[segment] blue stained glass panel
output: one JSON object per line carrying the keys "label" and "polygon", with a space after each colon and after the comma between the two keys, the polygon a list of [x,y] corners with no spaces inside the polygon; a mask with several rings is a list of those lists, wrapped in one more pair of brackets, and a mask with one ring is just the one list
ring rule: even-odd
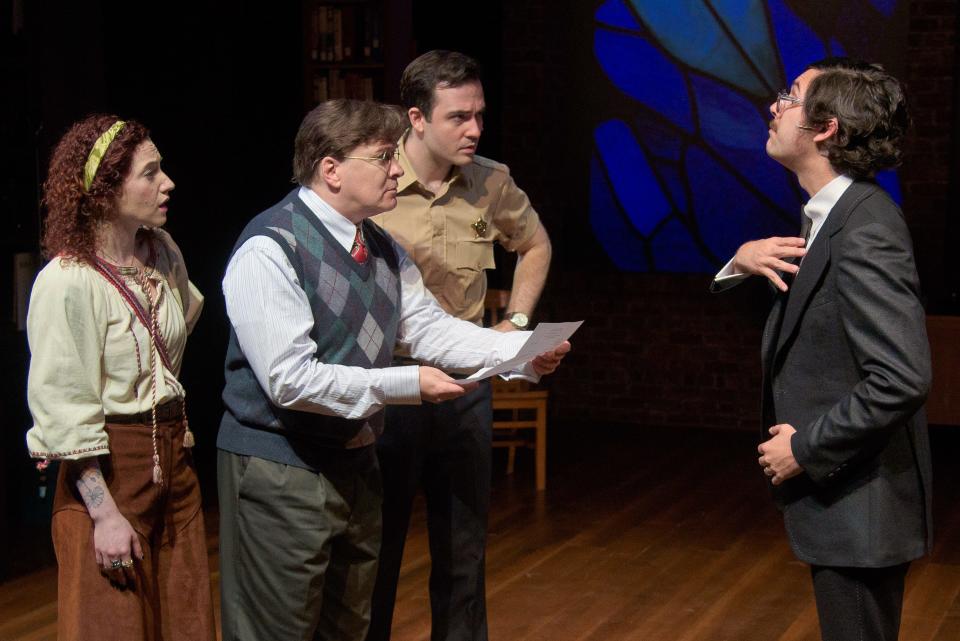
{"label": "blue stained glass panel", "polygon": [[648,271],[648,263],[642,240],[620,213],[598,159],[594,156],[591,160],[590,181],[590,195],[592,206],[590,210],[590,224],[603,249],[619,269],[629,271]]}
{"label": "blue stained glass panel", "polygon": [[698,74],[690,74],[696,100],[701,133],[708,141],[722,145],[728,148],[742,148],[755,149],[765,141],[767,127],[764,117],[755,104],[746,99],[743,95]]}
{"label": "blue stained glass panel", "polygon": [[654,162],[654,169],[665,185],[668,195],[677,211],[684,212],[689,212],[687,193],[686,194],[684,181],[677,166],[671,163],[661,162]]}
{"label": "blue stained glass panel", "polygon": [[644,236],[649,236],[654,227],[670,213],[671,205],[664,195],[648,162],[628,126],[621,121],[613,120],[599,125],[595,132],[596,145],[617,199],[633,225]]}
{"label": "blue stained glass panel", "polygon": [[811,28],[800,20],[786,4],[784,0],[769,0],[768,5],[777,41],[779,45],[780,55],[784,70],[784,88],[788,88],[795,78],[801,74],[810,63],[824,58],[827,54],[824,45]]}
{"label": "blue stained glass panel", "polygon": [[847,55],[843,46],[836,38],[831,38],[830,43],[830,52],[832,56],[845,56]]}
{"label": "blue stained glass panel", "polygon": [[623,0],[608,0],[598,8],[595,14],[595,18],[599,23],[614,27],[631,30],[639,30],[642,28],[628,7],[625,5]]}
{"label": "blue stained glass panel", "polygon": [[782,83],[781,72],[777,55],[777,50],[769,31],[764,9],[765,0],[712,0],[712,6],[721,17],[724,27],[732,32],[739,48],[745,51],[753,67],[758,70],[768,89],[776,90]]}
{"label": "blue stained glass panel", "polygon": [[888,18],[892,16],[896,7],[898,0],[870,0],[870,4],[874,6],[874,7]]}
{"label": "blue stained glass panel", "polygon": [[[651,2],[643,0],[631,0],[632,5],[651,32],[655,33],[659,43],[673,55],[691,67],[722,79],[756,96],[769,95],[771,82],[775,88],[776,78],[765,78],[762,70],[758,70],[745,59],[722,25],[702,0],[687,0],[663,2]],[[758,34],[751,35],[751,39],[765,38],[767,32],[765,19],[761,22],[747,19]],[[750,7],[756,4],[758,0],[749,0]],[[765,44],[772,48],[770,41]]]}
{"label": "blue stained glass panel", "polygon": [[671,218],[657,231],[651,249],[656,271],[685,272],[711,272],[715,267],[704,258],[700,249],[693,240],[689,231],[675,218]]}
{"label": "blue stained glass panel", "polygon": [[762,142],[753,149],[722,149],[722,158],[760,194],[769,199],[769,209],[773,214],[776,210],[793,213],[799,207],[800,201],[796,178],[788,171],[768,157]]}
{"label": "blue stained glass panel", "polygon": [[647,114],[643,114],[632,121],[637,135],[651,155],[657,158],[667,159],[679,162],[681,153],[683,142],[677,131]]}
{"label": "blue stained glass panel", "polygon": [[[655,47],[643,38],[599,29],[595,35],[594,48],[596,57],[613,84],[635,99],[653,109],[678,125],[690,131],[694,128],[685,82],[678,69]],[[643,64],[637,64],[637,60],[642,60]]]}
{"label": "blue stained glass panel", "polygon": [[902,193],[898,176],[895,171],[891,170],[878,173],[875,178],[877,183],[885,190],[896,203],[902,206]]}
{"label": "blue stained glass panel", "polygon": [[724,167],[715,162],[710,156],[696,148],[691,148],[687,157],[687,173],[700,178],[691,182],[694,210],[698,228],[705,242],[713,254],[724,261],[735,253],[736,249],[746,240],[743,230],[750,229],[751,237],[760,238],[794,232],[799,229],[799,202],[797,207],[796,222],[792,225],[777,216],[770,206],[760,201],[753,192],[746,188]]}
{"label": "blue stained glass panel", "polygon": [[[903,5],[903,0],[871,0],[861,3],[826,0],[597,0],[594,53],[608,83],[623,92],[625,101],[599,107],[594,132],[595,155],[591,158],[589,222],[600,244],[619,268],[637,271],[716,271],[745,239],[798,233],[800,204],[806,200],[793,175],[765,154],[770,103],[776,90],[788,84],[812,63],[829,55],[871,55],[876,38],[870,35],[896,29],[881,16],[892,17]],[[876,178],[897,202],[901,198],[896,173],[887,171]],[[822,21],[825,10],[833,21],[832,28]]]}

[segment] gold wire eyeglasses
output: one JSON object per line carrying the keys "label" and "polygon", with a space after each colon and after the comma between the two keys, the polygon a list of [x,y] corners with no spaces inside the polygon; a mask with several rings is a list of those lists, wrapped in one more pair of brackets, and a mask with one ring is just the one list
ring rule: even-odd
{"label": "gold wire eyeglasses", "polygon": [[348,155],[343,157],[346,159],[356,159],[371,162],[378,162],[383,167],[387,167],[391,161],[399,161],[400,153],[399,147],[396,147],[391,150],[385,150],[376,156],[371,157],[353,156]]}
{"label": "gold wire eyeglasses", "polygon": [[786,109],[804,104],[802,99],[791,95],[787,90],[782,90],[778,92],[776,99],[777,109],[778,112],[782,112]]}
{"label": "gold wire eyeglasses", "polygon": [[[797,97],[793,96],[786,90],[782,90],[777,94],[776,101],[776,105],[777,113],[781,113],[786,109],[804,104],[803,100]],[[806,125],[797,124],[796,127],[803,130],[815,131],[819,131],[818,128]]]}

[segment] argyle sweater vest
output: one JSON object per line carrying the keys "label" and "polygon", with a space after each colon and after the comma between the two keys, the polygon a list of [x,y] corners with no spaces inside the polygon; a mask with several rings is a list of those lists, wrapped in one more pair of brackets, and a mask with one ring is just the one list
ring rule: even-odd
{"label": "argyle sweater vest", "polygon": [[[279,203],[255,217],[246,227],[234,247],[233,253],[252,236],[270,237],[281,247],[293,267],[310,303],[315,323],[309,337],[317,344],[316,359],[322,363],[382,369],[390,365],[399,325],[400,289],[398,257],[388,236],[375,223],[364,221],[362,226],[368,257],[366,263],[358,264],[298,196],[295,188]],[[352,420],[315,413],[286,409],[274,405],[257,380],[239,344],[232,327],[225,364],[224,412],[217,440],[218,448],[239,454],[249,455],[308,469],[316,469],[333,448],[340,449],[368,423],[377,435],[382,432],[383,410],[365,419]]]}

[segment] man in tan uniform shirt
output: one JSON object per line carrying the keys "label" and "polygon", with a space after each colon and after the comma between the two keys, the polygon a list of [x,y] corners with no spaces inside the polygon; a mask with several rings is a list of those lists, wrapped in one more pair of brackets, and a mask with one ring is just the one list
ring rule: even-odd
{"label": "man in tan uniform shirt", "polygon": [[[477,62],[457,52],[432,51],[414,60],[404,72],[400,93],[411,124],[400,145],[400,162],[405,174],[399,179],[397,209],[375,218],[407,251],[421,270],[426,285],[447,312],[480,325],[482,321],[487,269],[495,268],[493,242],[519,254],[506,319],[494,328],[503,331],[525,329],[544,286],[551,256],[550,241],[525,193],[516,186],[506,166],[475,155],[483,124],[484,99]],[[368,641],[389,640],[399,570],[413,499],[421,484],[426,498],[432,567],[430,581],[433,641],[487,640],[484,582],[485,542],[489,501],[492,410],[489,381],[477,390],[447,404],[388,408],[384,433],[377,443],[384,488],[383,539]]]}

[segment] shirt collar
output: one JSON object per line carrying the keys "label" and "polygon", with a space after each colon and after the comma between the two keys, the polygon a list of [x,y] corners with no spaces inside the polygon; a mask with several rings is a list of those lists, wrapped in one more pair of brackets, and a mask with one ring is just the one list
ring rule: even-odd
{"label": "shirt collar", "polygon": [[[407,129],[398,142],[398,148],[400,153],[399,160],[400,165],[405,174],[398,179],[398,193],[401,193],[411,186],[419,183],[419,179],[410,162],[405,150],[405,142],[410,133],[410,129]],[[448,185],[458,180],[467,181],[467,177],[460,167],[453,166],[449,176],[445,181]]]}
{"label": "shirt collar", "polygon": [[399,163],[404,172],[403,176],[398,179],[398,193],[402,192],[414,183],[418,182],[418,178],[406,154],[404,144],[410,130],[408,129],[401,137],[398,142],[399,156]]}
{"label": "shirt collar", "polygon": [[804,212],[811,220],[814,227],[818,227],[826,218],[847,189],[854,181],[846,175],[839,175],[819,190],[804,206]]}
{"label": "shirt collar", "polygon": [[298,191],[298,196],[335,238],[347,251],[351,250],[356,234],[356,225],[337,211],[312,190],[302,185]]}

